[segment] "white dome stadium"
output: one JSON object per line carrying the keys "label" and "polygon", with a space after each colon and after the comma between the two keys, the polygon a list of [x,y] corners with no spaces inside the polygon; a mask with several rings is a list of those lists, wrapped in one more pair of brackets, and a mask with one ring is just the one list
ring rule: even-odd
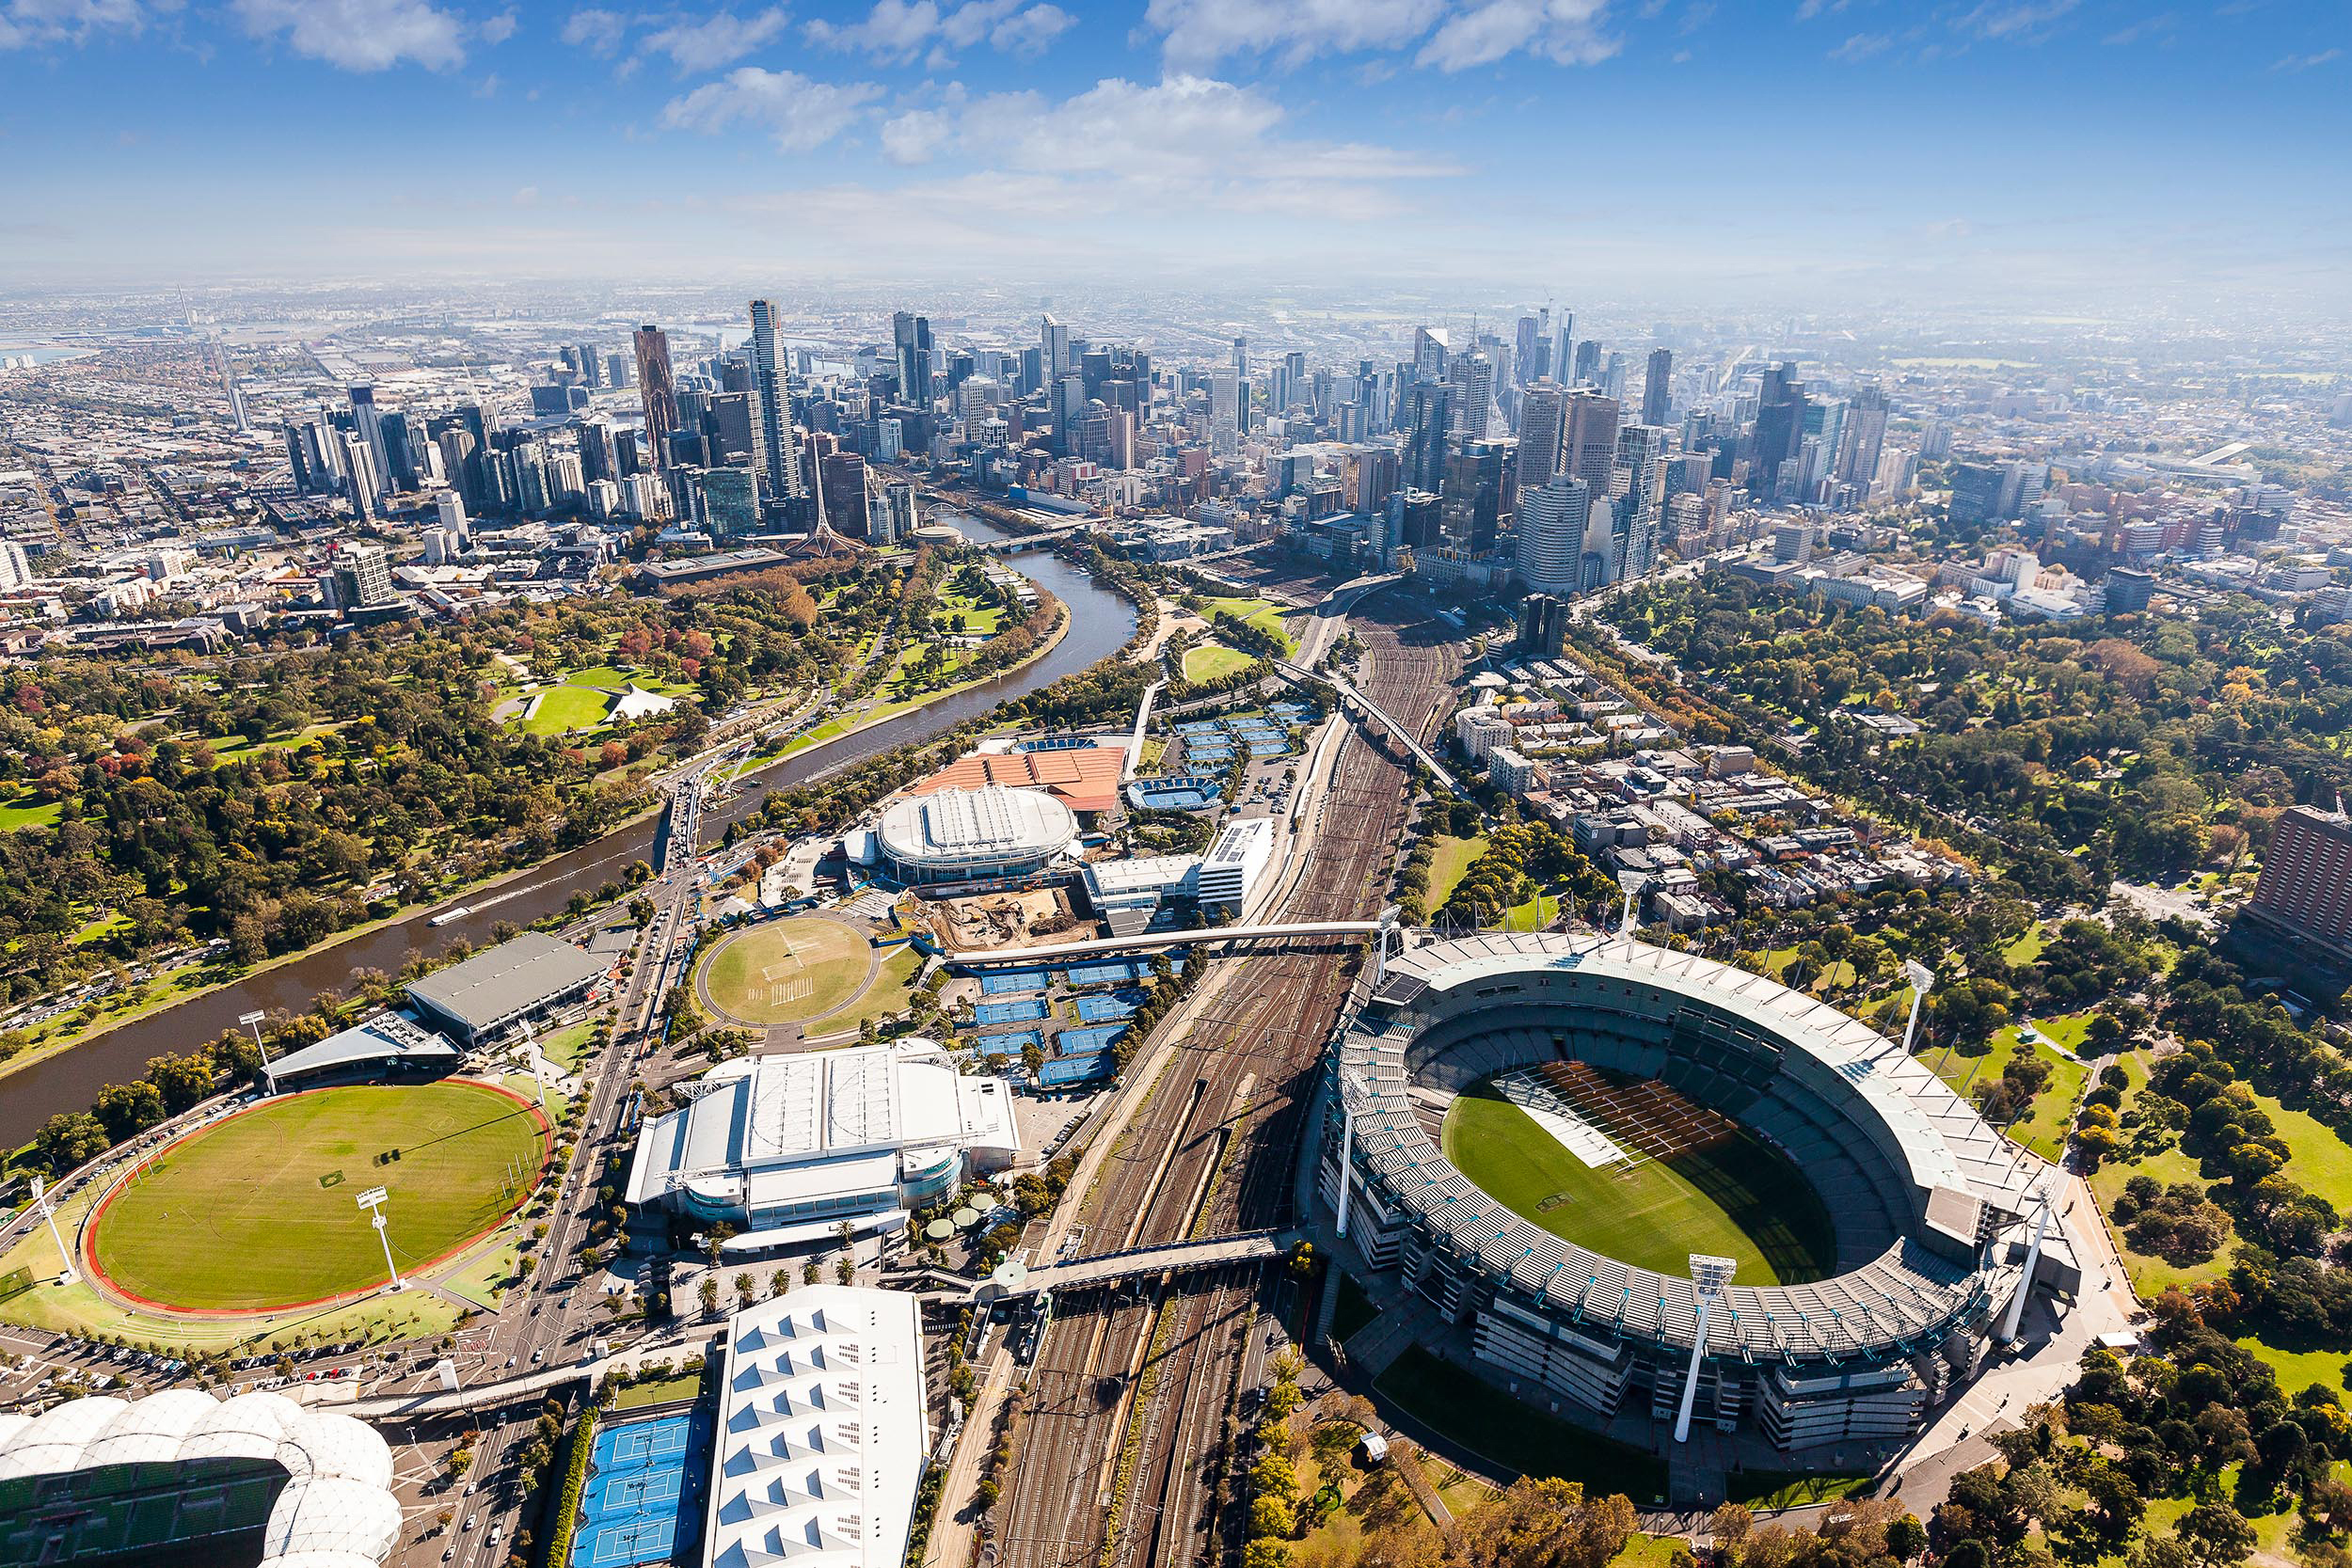
{"label": "white dome stadium", "polygon": [[876,834],[882,857],[903,882],[925,883],[1036,873],[1067,851],[1077,835],[1077,821],[1070,808],[1045,791],[993,784],[975,789],[947,789],[898,801],[883,812]]}

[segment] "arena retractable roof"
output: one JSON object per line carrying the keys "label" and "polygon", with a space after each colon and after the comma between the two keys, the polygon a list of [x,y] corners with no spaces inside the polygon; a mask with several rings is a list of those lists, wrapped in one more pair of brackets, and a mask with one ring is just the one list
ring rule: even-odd
{"label": "arena retractable roof", "polygon": [[1896,1356],[1936,1342],[1985,1308],[1995,1280],[1987,1243],[2026,1212],[2043,1166],[2017,1150],[1923,1064],[1858,1021],[1775,982],[1701,957],[1619,940],[1498,933],[1437,942],[1392,959],[1370,1006],[1345,1020],[1338,1053],[1343,1101],[1355,1115],[1355,1159],[1359,1173],[1430,1236],[1500,1289],[1610,1335],[1689,1351],[1699,1321],[1692,1281],[1635,1267],[1560,1238],[1518,1216],[1469,1180],[1439,1152],[1414,1103],[1415,1073],[1439,1049],[1427,1041],[1465,1039],[1461,1050],[1508,1052],[1468,1027],[1487,1013],[1506,1023],[1576,1009],[1637,1016],[1661,1028],[1677,1020],[1717,1031],[1736,1050],[1761,1055],[1828,1111],[1893,1187],[1884,1203],[1907,1221],[1882,1253],[1835,1277],[1793,1286],[1732,1287],[1708,1323],[1708,1354],[1801,1362]]}

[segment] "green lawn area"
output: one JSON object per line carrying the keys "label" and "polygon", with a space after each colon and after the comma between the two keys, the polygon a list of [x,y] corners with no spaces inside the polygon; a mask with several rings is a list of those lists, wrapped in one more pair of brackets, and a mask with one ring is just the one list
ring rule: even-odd
{"label": "green lawn area", "polygon": [[[2047,1043],[2038,1043],[2031,1048],[2052,1068],[2051,1075],[2029,1114],[2008,1130],[2013,1142],[2054,1159],[2062,1151],[2074,1111],[2088,1074],[2088,1067],[2063,1057]],[[1965,1093],[1998,1080],[2024,1045],[2018,1024],[2006,1025],[1991,1037],[1991,1050],[1982,1056],[1939,1052],[1929,1059],[1951,1086]],[[2090,1014],[2084,1012],[2033,1021],[2041,1042],[2054,1042],[2072,1052],[2083,1044]]]}
{"label": "green lawn area", "polygon": [[520,1254],[516,1233],[511,1227],[508,1234],[496,1244],[440,1277],[438,1284],[459,1295],[494,1311],[505,1291],[514,1283],[517,1275]]}
{"label": "green lawn area", "polygon": [[1677,1550],[1687,1549],[1686,1544],[1677,1537],[1653,1535],[1637,1530],[1629,1536],[1624,1548],[1610,1561],[1608,1568],[1665,1568]]}
{"label": "green lawn area", "polygon": [[0,832],[11,832],[28,828],[54,828],[62,817],[63,801],[43,801],[27,789],[0,806]]}
{"label": "green lawn area", "polygon": [[1726,1485],[1728,1500],[1742,1503],[1758,1512],[1799,1507],[1856,1496],[1870,1485],[1872,1478],[1869,1474],[1846,1475],[1761,1471],[1744,1471],[1728,1475]]}
{"label": "green lawn area", "polygon": [[[545,1123],[536,1112],[478,1085],[449,1081],[412,1086],[353,1086],[286,1096],[200,1131],[174,1148],[116,1197],[95,1225],[91,1246],[100,1266],[124,1291],[158,1302],[196,1308],[257,1309],[303,1303],[370,1288],[384,1279],[382,1249],[354,1197],[373,1186],[389,1189],[384,1209],[392,1253],[404,1269],[420,1268],[493,1225],[525,1197],[547,1148]],[[401,1158],[379,1164],[376,1156],[393,1149]]]}
{"label": "green lawn area", "polygon": [[1203,598],[1200,614],[1214,625],[1216,614],[1223,612],[1239,617],[1252,626],[1279,637],[1286,654],[1295,650],[1295,642],[1283,621],[1283,607],[1272,601],[1256,597],[1217,596]]}
{"label": "green lawn area", "polygon": [[878,1022],[904,1011],[912,1003],[914,979],[922,968],[923,955],[910,943],[901,946],[884,958],[873,984],[847,1011],[826,1021],[827,1028],[859,1029],[869,1020]]}
{"label": "green lawn area", "polygon": [[1252,656],[1218,643],[1212,642],[1194,645],[1186,650],[1183,666],[1183,675],[1187,681],[1205,682],[1248,670],[1254,661]]}
{"label": "green lawn area", "polygon": [[587,687],[566,684],[542,688],[539,693],[522,699],[527,717],[518,716],[517,721],[527,734],[543,736],[569,734],[592,729],[602,723],[612,702],[607,693]]}
{"label": "green lawn area", "polygon": [[2046,931],[2038,922],[2029,926],[2026,930],[2003,949],[2003,958],[2011,964],[2021,966],[2033,963],[2046,944]]}
{"label": "green lawn area", "polygon": [[2314,1383],[2343,1398],[2346,1388],[2344,1370],[2347,1361],[2352,1361],[2352,1350],[2283,1351],[2252,1338],[2240,1338],[2235,1341],[2272,1368],[2283,1393],[2291,1397]]}
{"label": "green lawn area", "polygon": [[701,983],[713,1005],[735,1020],[756,1026],[810,1021],[841,1007],[864,990],[870,963],[870,942],[865,933],[837,920],[816,916],[802,916],[753,927],[724,939],[706,961]]}
{"label": "green lawn area", "polygon": [[1556,895],[1539,893],[1510,908],[1501,921],[1493,923],[1507,930],[1535,930],[1544,928],[1558,917],[1562,902]]}
{"label": "green lawn area", "polygon": [[591,1021],[583,1021],[555,1032],[538,1037],[540,1053],[568,1069],[576,1069],[586,1053],[593,1025]]}
{"label": "green lawn area", "polygon": [[1666,1465],[1655,1457],[1555,1418],[1449,1364],[1424,1347],[1411,1346],[1375,1382],[1375,1390],[1424,1426],[1499,1465],[1535,1477],[1555,1477],[1582,1482],[1591,1492],[1625,1494],[1640,1507],[1664,1502]]}
{"label": "green lawn area", "polygon": [[698,1370],[678,1376],[638,1383],[620,1389],[613,1402],[615,1410],[627,1410],[690,1400],[698,1397],[703,1379]]}
{"label": "green lawn area", "polygon": [[1559,1237],[1636,1266],[1669,1274],[1684,1273],[1692,1253],[1734,1258],[1741,1284],[1798,1283],[1825,1277],[1835,1267],[1836,1244],[1826,1210],[1801,1173],[1783,1157],[1744,1134],[1711,1149],[1643,1162],[1628,1169],[1589,1166],[1489,1081],[1455,1098],[1442,1128],[1443,1152],[1471,1181],[1527,1220]]}
{"label": "green lawn area", "polygon": [[1482,834],[1463,839],[1443,833],[1435,839],[1434,856],[1430,867],[1430,883],[1427,903],[1431,911],[1442,908],[1470,867],[1487,847],[1487,837]]}

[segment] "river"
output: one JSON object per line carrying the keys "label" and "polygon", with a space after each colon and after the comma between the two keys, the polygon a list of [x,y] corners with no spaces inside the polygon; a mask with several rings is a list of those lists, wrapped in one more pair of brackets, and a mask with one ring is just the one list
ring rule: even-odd
{"label": "river", "polygon": [[[496,888],[455,898],[437,908],[464,904],[470,913],[437,929],[429,924],[433,910],[362,934],[137,1020],[0,1078],[0,1140],[21,1145],[55,1113],[87,1109],[103,1085],[137,1078],[153,1056],[179,1053],[219,1036],[249,1010],[303,1010],[324,990],[348,990],[353,974],[366,968],[395,974],[413,954],[443,951],[459,939],[485,944],[498,921],[525,925],[564,909],[573,895],[616,879],[632,860],[652,861],[658,819],[648,818],[554,859]],[[1040,549],[1010,556],[1008,562],[1066,603],[1072,619],[1067,636],[1043,657],[1019,670],[759,770],[760,789],[745,788],[702,814],[701,830],[713,834],[758,808],[768,789],[794,786],[909,741],[929,737],[985,712],[1007,698],[1026,694],[1116,652],[1133,633],[1136,612],[1124,599],[1057,556]],[[1011,537],[980,519],[942,511],[970,541],[988,544]]]}

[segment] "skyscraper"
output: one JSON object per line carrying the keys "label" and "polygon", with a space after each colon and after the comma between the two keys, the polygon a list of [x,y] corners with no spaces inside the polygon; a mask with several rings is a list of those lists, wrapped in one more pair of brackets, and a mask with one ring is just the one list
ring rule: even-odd
{"label": "skyscraper", "polygon": [[1514,380],[1519,387],[1529,385],[1542,373],[1538,362],[1544,342],[1544,335],[1539,328],[1537,318],[1533,313],[1518,317],[1515,347]]}
{"label": "skyscraper", "polygon": [[1452,399],[1450,433],[1471,441],[1486,438],[1495,387],[1494,367],[1485,352],[1476,351],[1454,357],[1448,374]]}
{"label": "skyscraper", "polygon": [[1230,454],[1237,449],[1240,422],[1241,382],[1238,376],[1230,371],[1216,372],[1211,379],[1211,450],[1219,454]]}
{"label": "skyscraper", "polygon": [[374,388],[372,385],[349,388],[348,394],[352,409],[354,429],[363,442],[370,455],[368,495],[371,503],[388,492],[389,466],[381,430],[380,418],[374,400]]}
{"label": "skyscraper", "polygon": [[1601,371],[1601,346],[1597,341],[1586,340],[1576,343],[1572,384],[1579,386],[1590,386],[1597,384]]}
{"label": "skyscraper", "polygon": [[1416,329],[1413,344],[1413,370],[1421,380],[1436,382],[1444,379],[1451,352],[1448,339],[1444,329],[1434,329],[1423,326]]}
{"label": "skyscraper", "polygon": [[788,499],[803,495],[798,449],[792,429],[788,380],[780,356],[772,302],[755,299],[749,305],[752,324],[751,355],[755,466],[771,499]]}
{"label": "skyscraper", "polygon": [[1529,588],[1542,594],[1573,594],[1581,588],[1581,558],[1593,491],[1583,481],[1559,474],[1539,486],[1520,489],[1517,517],[1517,560],[1518,576]]}
{"label": "skyscraper", "polygon": [[892,325],[900,398],[918,404],[929,404],[934,357],[930,325],[926,317],[902,311],[894,313]]}
{"label": "skyscraper", "polygon": [[1519,433],[1518,483],[1523,491],[1542,486],[1560,471],[1565,394],[1559,385],[1546,376],[1529,385],[1523,396]]}
{"label": "skyscraper", "polygon": [[1671,397],[1672,355],[1670,350],[1662,346],[1653,350],[1648,356],[1644,392],[1642,422],[1645,425],[1661,427],[1666,424]]}
{"label": "skyscraper", "polygon": [[1069,332],[1067,326],[1051,314],[1047,313],[1041,316],[1041,361],[1038,372],[1046,384],[1069,372],[1072,368]]}
{"label": "skyscraper", "polygon": [[1891,407],[1883,388],[1873,382],[1860,387],[1850,404],[1834,473],[1838,483],[1870,486],[1877,473]]}
{"label": "skyscraper", "polygon": [[1787,360],[1763,372],[1748,485],[1752,494],[1768,500],[1777,496],[1781,463],[1797,454],[1802,438],[1805,399],[1804,383],[1795,378],[1796,363]]}
{"label": "skyscraper", "polygon": [[1232,343],[1232,366],[1233,373],[1237,380],[1246,383],[1249,377],[1248,341],[1247,336],[1235,336]]}
{"label": "skyscraper", "polygon": [[1608,494],[1612,471],[1615,466],[1620,408],[1616,402],[1592,390],[1580,389],[1565,396],[1561,461],[1565,471],[1586,482],[1599,497]]}
{"label": "skyscraper", "polygon": [[1629,470],[1628,491],[1619,504],[1616,531],[1621,545],[1613,574],[1618,580],[1646,577],[1655,565],[1661,513],[1659,457],[1666,432],[1648,424],[1633,424],[1620,429],[1616,465]]}
{"label": "skyscraper", "polygon": [[669,460],[669,437],[678,425],[675,388],[666,332],[649,323],[638,328],[633,338],[645,431],[645,442],[656,468],[667,467]]}
{"label": "skyscraper", "polygon": [[1402,482],[1406,488],[1435,493],[1442,484],[1451,389],[1441,382],[1424,380],[1412,383],[1406,389],[1400,426],[1406,436],[1402,456]]}

